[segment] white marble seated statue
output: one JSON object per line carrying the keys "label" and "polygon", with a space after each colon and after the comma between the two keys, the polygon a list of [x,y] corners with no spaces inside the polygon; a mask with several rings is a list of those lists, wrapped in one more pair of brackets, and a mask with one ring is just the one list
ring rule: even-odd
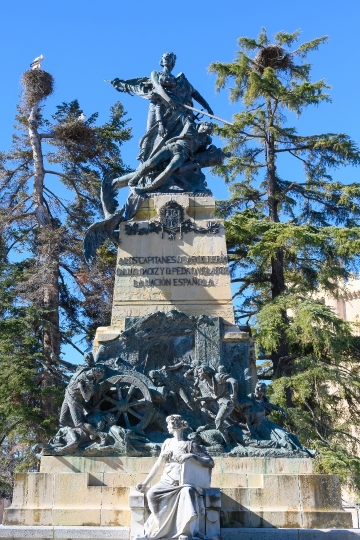
{"label": "white marble seated statue", "polygon": [[164,468],[160,481],[150,488],[147,494],[148,505],[151,513],[144,526],[144,539],[176,538],[183,537],[193,538],[202,537],[199,531],[199,514],[205,512],[201,495],[201,480],[195,473],[191,484],[182,482],[185,461],[192,460],[202,467],[211,470],[214,466],[214,461],[198,444],[185,438],[184,431],[188,426],[187,422],[179,415],[174,414],[167,417],[168,432],[174,436],[164,442],[159,458],[150,471],[144,483],[137,484],[136,488],[143,492],[154,477]]}

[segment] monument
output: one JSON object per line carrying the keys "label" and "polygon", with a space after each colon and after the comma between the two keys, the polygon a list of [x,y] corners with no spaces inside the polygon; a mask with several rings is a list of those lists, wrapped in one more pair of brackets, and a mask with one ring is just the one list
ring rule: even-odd
{"label": "monument", "polygon": [[[119,91],[135,94],[150,101],[146,133],[140,141],[139,167],[132,173],[120,177],[104,174],[101,196],[105,219],[92,225],[86,233],[84,243],[85,258],[90,265],[96,258],[96,250],[107,238],[118,246],[111,326],[97,329],[93,349],[73,376],[64,395],[59,430],[49,442],[33,448],[40,460],[40,472],[17,475],[12,506],[5,511],[5,526],[39,526],[38,539],[43,527],[68,527],[67,538],[75,538],[74,527],[96,527],[96,538],[110,537],[107,527],[115,527],[119,538],[230,538],[243,528],[351,528],[351,515],[342,511],[339,482],[336,476],[312,474],[313,451],[302,446],[298,438],[269,419],[272,411],[286,412],[266,398],[266,386],[257,382],[254,350],[249,328],[235,325],[223,220],[215,218],[215,202],[201,169],[221,163],[229,156],[211,143],[212,123],[199,117],[216,118],[207,102],[183,74],[173,76],[176,55],[166,52],[160,61],[163,71],[153,71],[150,76],[128,80],[114,79],[111,83]],[[129,187],[127,203],[118,210],[116,190]],[[193,99],[206,110],[195,109]],[[161,479],[157,475],[166,463]]]}

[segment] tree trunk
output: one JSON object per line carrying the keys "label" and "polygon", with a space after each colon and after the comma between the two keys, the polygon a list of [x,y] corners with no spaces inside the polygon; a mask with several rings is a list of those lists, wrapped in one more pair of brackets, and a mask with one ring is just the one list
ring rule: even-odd
{"label": "tree trunk", "polygon": [[[60,353],[59,302],[59,266],[57,236],[53,226],[52,219],[44,199],[44,181],[45,175],[44,162],[40,136],[39,138],[37,116],[39,108],[37,104],[31,108],[29,119],[29,136],[33,154],[34,168],[34,187],[33,198],[35,205],[35,213],[38,226],[38,260],[39,296],[38,302],[43,309],[43,318],[44,322],[42,335],[43,349],[46,364],[50,365],[55,363]],[[50,391],[48,396],[46,390],[55,385],[54,377],[50,371],[44,370],[41,381],[41,386],[45,390],[42,404],[44,411],[50,416],[57,416],[57,409]]]}
{"label": "tree trunk", "polygon": [[[277,196],[276,168],[275,161],[275,143],[273,134],[269,131],[266,151],[267,163],[267,182],[268,196],[269,218],[271,222],[279,223],[278,208],[279,202]],[[279,249],[271,260],[271,274],[270,278],[272,299],[274,299],[281,295],[286,289],[284,274],[284,256],[283,251]],[[277,351],[272,351],[271,356],[274,375],[278,377],[283,375],[288,377],[291,373],[291,364],[288,362],[280,361],[281,358],[289,356],[289,348],[287,342],[286,336],[282,329],[279,329],[279,345]],[[286,388],[286,400],[288,408],[293,406],[290,388]],[[287,313],[283,310],[282,317],[285,327],[287,322]],[[271,105],[269,104],[268,108],[270,120],[272,115],[271,110]]]}
{"label": "tree trunk", "polygon": [[[275,142],[272,134],[270,133],[268,142],[266,156],[267,154],[267,185],[268,195],[269,217],[270,221],[277,223],[279,222],[278,207],[279,202],[277,198],[276,166],[275,163]],[[272,269],[270,281],[271,281],[272,298],[274,299],[285,291],[284,267],[283,254],[282,250],[278,250],[274,257],[272,257],[271,263]]]}

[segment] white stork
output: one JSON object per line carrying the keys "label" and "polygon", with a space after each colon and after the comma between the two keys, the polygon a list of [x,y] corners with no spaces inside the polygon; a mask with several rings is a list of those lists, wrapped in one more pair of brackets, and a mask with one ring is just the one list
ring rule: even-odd
{"label": "white stork", "polygon": [[31,64],[30,65],[31,69],[33,70],[37,69],[41,69],[41,64],[43,61],[45,56],[41,55],[39,57],[35,58]]}

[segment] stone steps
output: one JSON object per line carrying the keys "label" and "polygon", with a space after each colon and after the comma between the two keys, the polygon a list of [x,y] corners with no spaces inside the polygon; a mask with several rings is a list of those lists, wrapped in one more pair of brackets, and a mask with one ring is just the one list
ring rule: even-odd
{"label": "stone steps", "polygon": [[26,540],[30,539],[39,540],[61,539],[65,540],[129,540],[130,536],[130,527],[97,527],[75,526],[4,526],[0,525],[0,540]]}
{"label": "stone steps", "polygon": [[[130,531],[129,527],[97,527],[55,526],[51,527],[39,526],[0,526],[0,540],[49,540],[53,539],[70,540],[130,540]],[[360,539],[360,529],[287,529],[265,528],[257,529],[251,528],[229,529],[221,530],[221,540],[356,540]]]}
{"label": "stone steps", "polygon": [[356,540],[360,539],[360,529],[285,529],[263,528],[259,529],[249,528],[242,528],[240,529],[221,529],[221,539],[224,540]]}
{"label": "stone steps", "polygon": [[[257,485],[258,475],[254,475],[256,483],[243,488],[221,488],[221,526],[231,528],[241,527],[265,528],[269,527],[290,528],[302,528],[311,529],[316,527],[343,528],[351,527],[352,519],[349,513],[342,511],[339,478],[334,475],[308,474],[299,475],[291,474],[264,474],[262,478],[262,484]],[[248,480],[254,480],[251,475],[247,475]]]}
{"label": "stone steps", "polygon": [[[221,526],[225,532],[235,529],[243,531],[248,527],[265,529],[270,527],[298,529],[302,528],[315,529],[330,528],[347,529],[352,526],[351,514],[342,510],[339,478],[334,475],[312,474],[312,460],[305,459],[223,458],[216,457],[211,486],[221,488]],[[16,473],[12,505],[4,513],[4,525],[15,527],[23,525],[53,527],[61,526],[110,528],[120,526],[131,527],[131,510],[129,504],[130,488],[143,481],[154,463],[155,458],[91,458],[46,456],[42,458],[40,473]]]}

